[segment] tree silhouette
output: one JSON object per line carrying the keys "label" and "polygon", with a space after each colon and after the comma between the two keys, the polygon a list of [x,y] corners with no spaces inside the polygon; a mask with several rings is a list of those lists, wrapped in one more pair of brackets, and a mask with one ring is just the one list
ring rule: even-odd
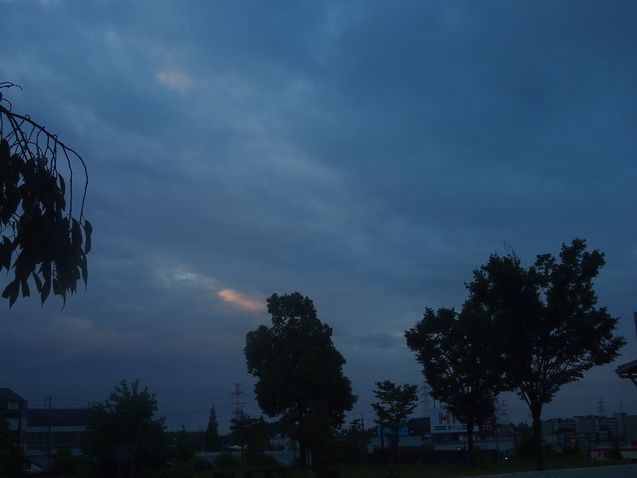
{"label": "tree silhouette", "polygon": [[502,364],[499,360],[499,355],[495,350],[494,335],[487,317],[476,314],[472,314],[465,309],[459,314],[455,310],[443,308],[436,310],[427,308],[422,319],[412,328],[405,332],[408,347],[415,352],[418,363],[422,365],[425,378],[430,387],[430,394],[436,399],[444,403],[446,408],[467,425],[467,438],[469,453],[469,461],[473,465],[474,433],[474,425],[480,426],[495,413],[495,401],[498,393],[504,389],[501,377]]}
{"label": "tree silhouette", "polygon": [[606,307],[598,307],[593,281],[605,263],[604,254],[597,250],[587,251],[585,240],[575,238],[570,245],[563,244],[558,259],[550,254],[538,255],[534,265],[528,268],[522,267],[520,259],[512,252],[502,257],[493,253],[487,263],[474,271],[474,280],[467,285],[470,295],[463,307],[473,314],[489,318],[492,322],[491,330],[498,334],[497,341],[503,365],[503,381],[528,405],[532,417],[537,469],[543,470],[541,447],[541,415],[543,406],[551,402],[561,386],[581,379],[584,372],[596,366],[612,362],[625,342],[624,338],[613,335],[618,319],[611,316]]}
{"label": "tree silhouette", "polygon": [[219,447],[219,437],[218,422],[217,418],[215,405],[213,404],[210,410],[209,418],[207,428],[205,432],[205,445],[206,451],[216,451]]}
{"label": "tree silhouette", "polygon": [[[90,250],[92,226],[84,216],[84,205],[88,182],[86,165],[79,154],[64,144],[53,134],[27,116],[13,112],[11,103],[3,97],[1,89],[17,86],[11,83],[1,82],[0,90],[0,270],[13,271],[13,276],[2,292],[2,297],[9,299],[9,306],[13,305],[21,293],[24,298],[30,295],[30,282],[36,286],[41,302],[45,302],[51,291],[65,302],[67,295],[75,292],[78,280],[88,281],[87,255]],[[79,164],[83,170],[84,180],[80,189],[79,211],[74,210],[74,164]],[[57,169],[62,166],[66,168],[65,175]]]}
{"label": "tree silhouette", "polygon": [[272,317],[272,327],[262,325],[246,334],[245,355],[248,372],[258,379],[254,389],[259,407],[270,417],[281,416],[283,422],[290,425],[300,448],[299,460],[301,465],[306,465],[306,452],[312,452],[312,465],[315,469],[319,464],[322,442],[336,427],[344,422],[344,412],[351,409],[357,398],[352,394],[351,383],[341,370],[346,361],[332,343],[332,329],[318,319],[316,310],[311,299],[295,292],[281,296],[274,294],[267,299],[268,311]]}
{"label": "tree silhouette", "polygon": [[157,402],[155,394],[150,393],[146,387],[141,389],[138,379],[129,384],[123,379],[103,403],[97,402],[92,404],[86,440],[84,445],[86,454],[91,457],[95,466],[95,474],[101,476],[114,476],[127,469],[138,472],[156,470],[166,465],[167,445],[164,432],[164,418],[156,418]]}
{"label": "tree silhouette", "polygon": [[377,388],[374,393],[378,401],[371,404],[377,415],[376,423],[380,425],[381,439],[384,444],[385,430],[390,430],[389,441],[393,451],[393,459],[394,463],[398,463],[398,455],[399,433],[401,427],[405,426],[408,418],[417,406],[418,402],[418,396],[417,394],[418,386],[409,384],[397,385],[389,380],[376,383]]}

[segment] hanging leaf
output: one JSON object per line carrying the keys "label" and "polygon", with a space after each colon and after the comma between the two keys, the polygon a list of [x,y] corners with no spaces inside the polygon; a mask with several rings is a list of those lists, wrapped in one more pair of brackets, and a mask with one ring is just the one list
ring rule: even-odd
{"label": "hanging leaf", "polygon": [[10,308],[14,304],[19,294],[20,284],[17,279],[8,284],[4,290],[2,294],[2,298],[8,298],[10,302]]}
{"label": "hanging leaf", "polygon": [[42,286],[40,294],[41,299],[41,303],[44,304],[50,293],[51,287],[51,280],[49,279],[50,280],[45,280],[45,281]]}
{"label": "hanging leaf", "polygon": [[91,249],[92,245],[92,239],[91,241],[92,231],[93,229],[91,224],[88,220],[84,219],[85,241],[85,253],[88,254]]}
{"label": "hanging leaf", "polygon": [[29,297],[30,295],[30,289],[27,280],[22,280],[21,282],[22,292],[22,296],[25,297]]}
{"label": "hanging leaf", "polygon": [[39,293],[40,292],[42,291],[42,282],[38,275],[34,272],[32,275],[33,278],[35,283],[36,283],[36,287]]}

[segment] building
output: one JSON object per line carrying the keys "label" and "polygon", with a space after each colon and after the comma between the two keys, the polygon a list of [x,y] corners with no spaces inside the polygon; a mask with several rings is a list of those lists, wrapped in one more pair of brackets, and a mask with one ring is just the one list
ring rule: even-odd
{"label": "building", "polygon": [[23,445],[27,423],[27,410],[28,406],[27,401],[8,388],[0,388],[0,415],[9,423],[9,428],[17,434],[17,444],[20,449]]}
{"label": "building", "polygon": [[629,415],[623,413],[615,413],[611,416],[598,415],[576,416],[569,418],[558,418],[542,421],[542,427],[543,437],[545,442],[560,448],[572,446],[575,442],[583,449],[591,449],[597,445],[632,444],[637,443],[637,416]]}
{"label": "building", "polygon": [[621,365],[616,368],[616,373],[620,378],[629,379],[637,386],[637,359],[630,362],[622,365]]}
{"label": "building", "polygon": [[[621,365],[616,368],[616,374],[621,378],[626,379],[630,379],[637,387],[637,359],[632,361]],[[637,333],[637,312],[634,312],[635,328]]]}
{"label": "building", "polygon": [[69,449],[73,455],[80,455],[89,419],[90,409],[58,409],[46,408],[44,409],[29,409],[27,415],[27,426],[23,449],[28,460],[39,468],[47,469],[53,461],[56,451],[62,448]]}
{"label": "building", "polygon": [[30,471],[46,470],[52,463],[57,451],[63,448],[69,449],[73,454],[80,454],[89,421],[90,409],[61,409],[45,408],[29,409],[27,401],[8,388],[0,388],[0,414],[3,414],[8,421],[10,429],[16,432],[18,439],[17,445],[23,452],[27,460],[26,468]]}

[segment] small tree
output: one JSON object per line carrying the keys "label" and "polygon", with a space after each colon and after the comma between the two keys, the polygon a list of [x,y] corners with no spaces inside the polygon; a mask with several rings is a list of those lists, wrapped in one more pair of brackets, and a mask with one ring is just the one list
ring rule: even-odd
{"label": "small tree", "polygon": [[514,451],[518,458],[526,459],[530,459],[534,458],[536,454],[535,447],[536,445],[534,441],[532,428],[525,422],[520,422],[514,429],[515,436]]}
{"label": "small tree", "polygon": [[380,426],[381,438],[384,443],[385,430],[389,430],[389,441],[393,451],[393,457],[394,463],[398,463],[398,449],[400,429],[406,425],[407,418],[412,414],[418,403],[417,385],[412,385],[406,384],[399,386],[389,380],[385,380],[381,382],[376,382],[376,388],[374,393],[378,401],[371,404],[377,416],[376,423]]}
{"label": "small tree", "polygon": [[269,442],[267,431],[266,423],[263,417],[257,418],[251,417],[245,413],[239,416],[231,419],[230,429],[233,436],[241,446],[242,456],[247,458],[259,454],[263,454]]}
{"label": "small tree", "polygon": [[[75,292],[78,280],[82,279],[86,284],[88,273],[86,256],[91,248],[92,225],[84,217],[84,204],[88,181],[85,163],[79,155],[30,118],[13,112],[11,105],[0,92],[0,270],[13,271],[13,278],[3,290],[2,297],[9,299],[9,306],[13,305],[21,293],[24,298],[30,295],[30,283],[35,285],[43,304],[51,291],[65,302],[67,295]],[[85,181],[80,191],[79,212],[74,209],[74,180],[72,164],[78,162],[84,171]],[[63,165],[67,169],[67,181],[57,167]],[[0,81],[0,90],[16,85]]]}
{"label": "small tree", "polygon": [[167,445],[164,435],[164,418],[155,419],[154,415],[157,410],[157,401],[155,395],[148,392],[147,388],[140,389],[138,379],[129,384],[123,379],[103,404],[99,402],[92,404],[85,447],[86,454],[94,459],[96,468],[95,472],[104,476],[112,476],[131,471],[131,473],[158,469],[166,465]]}
{"label": "small tree", "polygon": [[345,436],[342,441],[343,455],[344,464],[353,464],[360,465],[362,462],[367,452],[367,448],[370,442],[371,434],[369,431],[365,430],[362,418],[360,419],[355,419],[350,422],[350,426],[345,430]]}
{"label": "small tree", "polygon": [[528,268],[522,267],[520,259],[512,252],[502,257],[493,253],[487,263],[474,271],[474,280],[467,285],[470,295],[464,306],[473,313],[491,319],[491,329],[498,334],[498,342],[503,366],[503,377],[509,388],[528,404],[532,418],[536,469],[543,470],[541,439],[541,415],[543,406],[551,402],[558,390],[564,385],[581,379],[584,372],[596,366],[612,362],[625,342],[624,338],[613,335],[618,319],[611,316],[606,307],[599,307],[592,282],[605,262],[603,253],[597,250],[587,251],[585,240],[575,238],[570,245],[563,244],[558,260],[551,254],[538,255],[534,265]]}
{"label": "small tree", "polygon": [[56,476],[71,476],[75,473],[78,463],[78,457],[74,456],[72,452],[69,448],[60,448],[56,450],[53,464],[51,472]]}
{"label": "small tree", "polygon": [[504,388],[501,378],[502,365],[495,350],[494,336],[487,317],[464,310],[460,315],[452,309],[443,308],[436,311],[427,307],[421,321],[413,328],[405,332],[408,347],[416,353],[417,361],[422,365],[425,378],[429,386],[432,397],[444,403],[447,409],[467,424],[467,437],[470,464],[473,464],[474,452],[474,426],[480,426],[493,415],[495,408],[495,401],[499,392]]}

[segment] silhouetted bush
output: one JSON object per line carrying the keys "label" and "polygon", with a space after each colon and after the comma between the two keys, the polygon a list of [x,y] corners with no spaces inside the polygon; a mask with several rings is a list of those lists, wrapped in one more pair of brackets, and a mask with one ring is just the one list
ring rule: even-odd
{"label": "silhouetted bush", "polygon": [[606,455],[607,459],[612,460],[622,460],[623,456],[618,445],[617,444],[613,446],[613,447]]}
{"label": "silhouetted bush", "polygon": [[232,470],[225,469],[221,469],[219,470],[215,470],[213,473],[213,478],[235,478],[235,472]]}
{"label": "silhouetted bush", "polygon": [[55,475],[74,475],[78,462],[77,456],[75,458],[69,448],[61,448],[56,451],[51,472]]}
{"label": "silhouetted bush", "polygon": [[262,474],[264,478],[270,478],[276,469],[277,470],[279,467],[279,463],[273,456],[265,454],[258,454],[250,457],[248,461],[249,465],[254,468]]}
{"label": "silhouetted bush", "polygon": [[214,466],[218,468],[236,468],[241,464],[240,460],[231,453],[226,452],[220,454],[216,456],[213,462]]}

